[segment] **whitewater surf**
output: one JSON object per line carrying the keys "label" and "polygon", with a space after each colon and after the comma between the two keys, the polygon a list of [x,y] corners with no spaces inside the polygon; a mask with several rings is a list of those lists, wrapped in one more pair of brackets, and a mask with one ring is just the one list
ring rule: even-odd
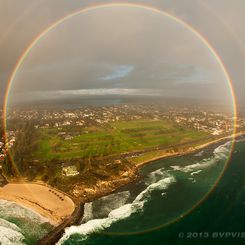
{"label": "whitewater surf", "polygon": [[122,189],[118,192],[96,200],[90,203],[85,204],[85,211],[83,220],[81,225],[66,228],[64,235],[57,244],[70,244],[77,241],[82,243],[91,239],[91,235],[100,232],[118,233],[141,232],[162,225],[180,217],[205,195],[212,187],[219,176],[228,158],[231,146],[231,142],[227,142],[219,146],[209,147],[198,154],[197,153],[185,156],[169,159],[164,159],[156,161],[143,167],[140,172],[142,178],[136,183],[131,184]]}

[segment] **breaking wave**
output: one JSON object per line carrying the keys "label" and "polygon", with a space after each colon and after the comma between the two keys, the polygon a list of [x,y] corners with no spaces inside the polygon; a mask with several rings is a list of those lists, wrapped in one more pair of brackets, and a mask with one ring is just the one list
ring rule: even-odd
{"label": "breaking wave", "polygon": [[85,204],[84,209],[84,216],[82,222],[83,223],[85,223],[93,219],[104,218],[108,216],[111,211],[116,209],[126,204],[128,200],[130,195],[130,191],[124,191],[122,192],[113,194],[103,197],[100,198],[92,202],[88,203]]}
{"label": "breaking wave", "polygon": [[6,245],[21,245],[25,243],[23,243],[24,237],[22,233],[21,234],[21,229],[16,225],[6,220],[0,218],[0,238],[1,244]]}
{"label": "breaking wave", "polygon": [[71,235],[76,234],[81,234],[81,240],[86,240],[88,236],[93,233],[98,232],[110,227],[114,223],[121,220],[125,219],[129,217],[135,213],[142,212],[144,207],[145,202],[149,200],[152,192],[156,190],[166,190],[171,184],[175,182],[175,178],[172,176],[168,177],[164,178],[155,183],[151,184],[136,197],[132,203],[125,204],[122,206],[111,211],[106,218],[100,219],[95,219],[91,220],[86,223],[82,224],[79,226],[72,226],[65,229],[65,233],[64,235],[57,244],[61,244],[68,239]]}
{"label": "breaking wave", "polygon": [[168,188],[170,184],[175,182],[175,178],[172,176],[170,176],[150,185],[143,191],[137,196],[134,202],[143,202],[149,199],[152,192],[156,190],[164,190]]}
{"label": "breaking wave", "polygon": [[[176,182],[175,174],[171,169],[184,172],[190,174],[189,181],[196,182],[193,176],[197,175],[205,169],[219,161],[228,159],[230,151],[231,142],[228,142],[214,149],[212,156],[204,159],[199,162],[193,164],[182,166],[171,166],[158,169],[148,174],[144,179],[144,183],[140,192],[133,197],[131,195],[132,193],[128,191],[117,193],[101,198],[90,203],[85,204],[85,211],[83,223],[78,226],[73,226],[66,228],[63,236],[57,244],[60,245],[67,240],[73,235],[78,234],[79,236],[79,241],[85,241],[91,234],[103,231],[111,226],[118,221],[127,219],[134,214],[144,212],[145,204],[151,200],[154,194],[154,191],[162,191],[161,196],[167,195],[167,190],[172,183]],[[200,154],[204,154],[203,150]]]}
{"label": "breaking wave", "polygon": [[203,150],[199,152],[194,155],[194,156],[198,156],[199,157],[203,156],[204,152],[204,150]]}
{"label": "breaking wave", "polygon": [[37,223],[43,223],[48,222],[48,219],[45,218],[40,215],[36,212],[31,210],[32,209],[25,208],[19,205],[14,202],[4,200],[0,200],[0,217],[7,217],[11,216],[19,218],[24,218],[29,217],[34,221]]}
{"label": "breaking wave", "polygon": [[226,143],[214,149],[212,157],[204,159],[199,163],[199,162],[197,163],[185,166],[179,166],[177,165],[171,166],[172,169],[180,171],[194,175],[199,173],[204,169],[216,163],[221,160],[227,160],[229,156],[230,152],[231,141]]}
{"label": "breaking wave", "polygon": [[201,172],[202,172],[202,170],[198,170],[191,173],[192,176],[197,174]]}
{"label": "breaking wave", "polygon": [[166,168],[161,168],[159,169],[154,171],[149,174],[146,179],[145,184],[147,185],[151,185],[149,184],[155,183],[160,180],[164,178],[164,177],[168,177],[168,174],[166,170],[164,169]]}
{"label": "breaking wave", "polygon": [[40,238],[44,235],[49,231],[49,226],[41,227],[42,224],[48,224],[48,220],[44,218],[37,213],[27,208],[20,206],[14,202],[4,200],[0,200],[0,244],[5,245],[21,245],[26,244],[26,240],[31,237],[35,237]]}
{"label": "breaking wave", "polygon": [[1,244],[6,245],[21,245],[25,243],[23,243],[24,237],[20,232],[13,230],[12,229],[0,226],[0,236]]}

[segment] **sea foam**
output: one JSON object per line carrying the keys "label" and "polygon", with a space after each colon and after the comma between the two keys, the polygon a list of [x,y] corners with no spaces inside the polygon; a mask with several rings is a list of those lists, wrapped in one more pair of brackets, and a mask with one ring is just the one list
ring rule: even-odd
{"label": "sea foam", "polygon": [[65,229],[65,233],[61,239],[59,240],[57,244],[61,244],[68,239],[71,235],[76,234],[81,234],[81,240],[86,240],[88,236],[93,233],[101,231],[109,227],[114,223],[121,220],[125,219],[129,217],[133,214],[138,212],[142,212],[144,207],[145,202],[147,202],[152,192],[156,190],[166,190],[171,184],[175,182],[175,178],[173,176],[169,176],[155,183],[151,184],[135,198],[135,200],[131,203],[126,204],[120,207],[113,210],[109,213],[107,218],[101,219],[95,219],[91,220],[86,223],[82,224],[79,226],[72,226]]}
{"label": "sea foam", "polygon": [[148,185],[149,185],[158,181],[164,178],[164,177],[168,177],[168,173],[165,170],[165,168],[162,168],[158,169],[150,173],[146,178],[145,184]]}
{"label": "sea foam", "polygon": [[[5,245],[11,244],[12,245],[20,245],[25,244],[24,240],[25,240],[27,234],[32,234],[38,237],[41,237],[47,233],[47,230],[43,229],[42,228],[38,229],[39,225],[47,222],[47,219],[42,217],[37,213],[27,208],[21,206],[14,202],[4,200],[0,200],[0,244]],[[18,226],[16,224],[9,222],[13,217],[18,221],[19,219]]]}
{"label": "sea foam", "polygon": [[111,211],[116,209],[126,204],[128,200],[130,195],[130,191],[124,191],[122,192],[116,193],[105,196],[95,200],[95,201],[88,203],[85,204],[84,209],[84,216],[82,222],[83,223],[85,223],[92,219],[104,218],[108,216]]}
{"label": "sea foam", "polygon": [[[142,212],[144,208],[144,204],[150,199],[152,192],[159,190],[166,190],[170,185],[176,181],[174,177],[167,172],[163,167],[149,174],[146,178],[145,184],[146,182],[147,187],[140,193],[136,197],[133,202],[123,205],[113,210],[111,210],[106,218],[98,219],[93,219],[79,226],[73,226],[66,228],[63,237],[58,241],[57,245],[60,245],[68,239],[71,235],[78,234],[80,235],[80,241],[86,240],[88,236],[94,233],[102,231],[111,226],[112,224],[129,217],[133,214],[138,212]],[[174,169],[188,173],[197,174],[203,169],[217,162],[218,160],[227,159],[230,151],[229,148],[232,142],[229,142],[216,148],[213,153],[213,157],[205,159],[199,163],[192,164],[187,166],[170,166]],[[87,204],[87,215],[91,210],[91,204]],[[161,193],[165,195],[165,192]],[[191,180],[195,181],[194,179]]]}
{"label": "sea foam", "polygon": [[221,160],[227,160],[229,156],[230,150],[231,142],[228,142],[214,149],[212,157],[204,159],[200,162],[185,166],[179,166],[177,165],[171,166],[172,169],[180,171],[187,173],[191,173],[192,176],[201,172],[200,170],[202,170],[216,163]]}
{"label": "sea foam", "polygon": [[22,233],[21,234],[21,229],[16,225],[12,223],[2,219],[0,219],[0,241],[2,245],[22,245],[24,240],[24,237]]}
{"label": "sea foam", "polygon": [[28,217],[30,218],[37,223],[43,223],[48,222],[48,219],[45,218],[36,212],[30,209],[17,204],[17,203],[9,201],[4,200],[0,200],[0,217],[7,217],[11,216],[19,218],[24,218]]}

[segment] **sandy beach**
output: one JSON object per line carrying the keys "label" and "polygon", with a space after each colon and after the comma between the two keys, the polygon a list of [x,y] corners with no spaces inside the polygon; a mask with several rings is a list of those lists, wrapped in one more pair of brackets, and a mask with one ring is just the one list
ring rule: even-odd
{"label": "sandy beach", "polygon": [[75,208],[75,205],[71,198],[63,193],[56,190],[48,186],[36,183],[9,183],[0,189],[0,199],[2,199],[15,202],[20,205],[24,207],[29,208],[34,211],[38,213],[42,216],[48,219],[53,225],[57,225],[61,223],[65,218],[70,216],[73,212]]}

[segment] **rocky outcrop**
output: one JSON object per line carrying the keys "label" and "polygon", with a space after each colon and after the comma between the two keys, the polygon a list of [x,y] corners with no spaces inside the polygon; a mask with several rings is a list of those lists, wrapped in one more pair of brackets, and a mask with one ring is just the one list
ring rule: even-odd
{"label": "rocky outcrop", "polygon": [[133,167],[133,169],[122,172],[121,172],[119,176],[113,176],[108,180],[98,180],[95,185],[91,186],[80,184],[75,185],[75,186],[71,194],[77,198],[81,199],[82,202],[89,202],[94,199],[108,194],[125,185],[137,179],[138,175],[137,169]]}

